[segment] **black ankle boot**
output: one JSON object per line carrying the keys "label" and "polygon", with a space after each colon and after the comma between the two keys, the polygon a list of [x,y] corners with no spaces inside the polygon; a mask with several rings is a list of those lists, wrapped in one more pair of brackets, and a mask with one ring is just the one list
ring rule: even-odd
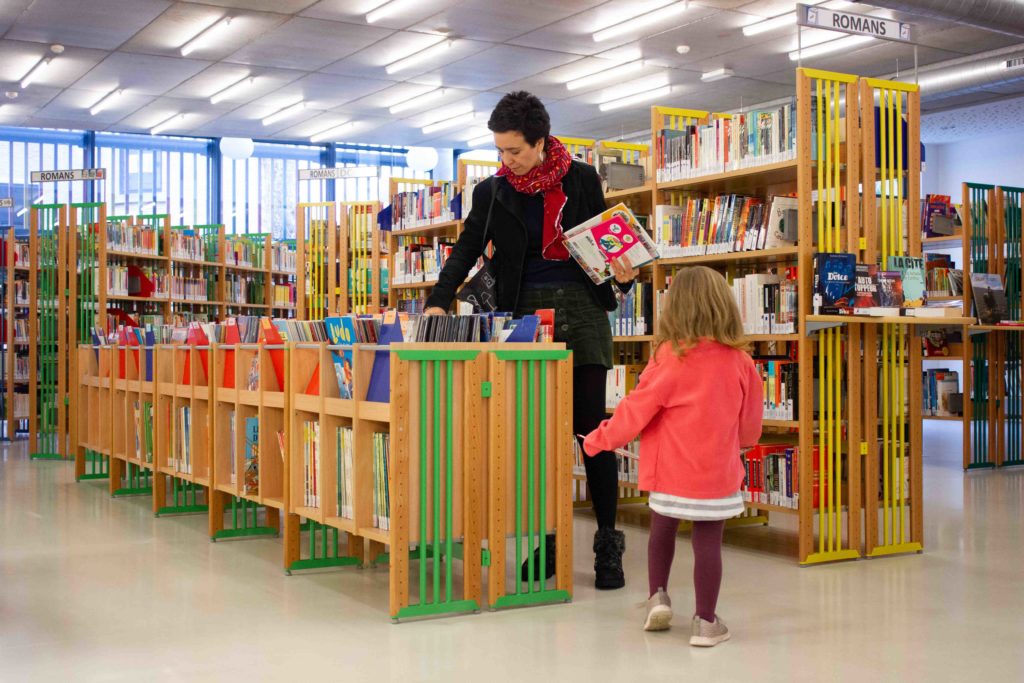
{"label": "black ankle boot", "polygon": [[599,528],[595,534],[593,548],[595,555],[595,588],[605,590],[622,588],[625,583],[622,562],[622,558],[625,548],[625,541],[623,532],[610,528]]}
{"label": "black ankle boot", "polygon": [[[555,535],[546,535],[545,542],[545,558],[544,579],[547,580],[554,576],[556,572],[556,542]],[[529,563],[533,562],[535,580],[540,579],[540,547],[535,549],[532,558],[527,558],[523,563],[521,567],[521,581],[528,581]]]}

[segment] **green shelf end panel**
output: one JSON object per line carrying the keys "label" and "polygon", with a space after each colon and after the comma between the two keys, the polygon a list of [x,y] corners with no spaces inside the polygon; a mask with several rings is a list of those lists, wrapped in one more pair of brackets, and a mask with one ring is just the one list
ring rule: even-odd
{"label": "green shelf end panel", "polygon": [[289,574],[293,571],[348,566],[358,566],[362,563],[358,558],[339,554],[339,532],[337,528],[330,527],[308,519],[308,524],[301,525],[308,531],[308,555],[292,563],[285,572]]}
{"label": "green shelf end panel", "polygon": [[58,323],[60,290],[59,285],[60,216],[63,205],[37,205],[38,216],[37,231],[38,258],[37,279],[37,349],[38,367],[30,370],[37,373],[37,431],[36,452],[31,455],[35,459],[51,459],[61,451],[58,417],[59,381],[58,372],[59,336]]}

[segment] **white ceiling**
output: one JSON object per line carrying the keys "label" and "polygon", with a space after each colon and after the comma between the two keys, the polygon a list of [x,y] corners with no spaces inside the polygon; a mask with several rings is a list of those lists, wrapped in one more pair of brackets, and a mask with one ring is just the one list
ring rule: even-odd
{"label": "white ceiling", "polygon": [[[548,104],[556,133],[610,138],[650,128],[649,102],[602,113],[597,104],[638,81],[672,84],[672,94],[657,104],[723,111],[793,93],[795,63],[787,55],[797,46],[794,30],[784,29],[746,38],[741,27],[791,10],[795,3],[776,0],[694,0],[686,11],[665,24],[597,43],[592,32],[659,5],[667,0],[405,0],[392,16],[369,25],[364,16],[383,0],[0,0],[0,89],[18,93],[17,99],[0,98],[0,125],[10,125],[143,132],[178,113],[188,116],[166,133],[208,136],[242,135],[265,139],[301,140],[347,121],[360,122],[346,134],[348,141],[464,147],[467,138],[480,134],[490,110],[504,92],[522,88],[538,94]],[[1013,45],[1013,37],[834,1],[860,12],[899,17],[918,26],[921,66]],[[874,41],[859,49],[806,61],[805,66],[878,76],[910,68],[913,53],[905,46]],[[644,58],[645,69],[627,84],[568,91],[564,82],[623,60]],[[443,55],[391,76],[384,66],[438,40],[444,34],[456,41]],[[182,58],[179,48],[209,25],[227,16],[233,23],[217,42]],[[444,100],[391,116],[387,107],[440,86],[449,89]],[[450,131],[422,135],[421,126],[467,110],[479,112],[476,122]],[[18,83],[54,43],[66,46],[50,67],[23,91]],[[228,101],[210,104],[210,95],[247,76],[256,76],[253,87]],[[301,98],[307,107],[295,116],[266,127],[261,119]],[[92,117],[88,110],[100,97],[118,87],[126,92],[115,106]],[[1020,89],[972,92],[962,104],[981,102],[1024,92]],[[703,85],[700,74],[724,66],[736,72],[732,79]],[[834,37],[832,33],[805,31],[804,45]],[[675,50],[681,44],[691,49],[683,56]]]}

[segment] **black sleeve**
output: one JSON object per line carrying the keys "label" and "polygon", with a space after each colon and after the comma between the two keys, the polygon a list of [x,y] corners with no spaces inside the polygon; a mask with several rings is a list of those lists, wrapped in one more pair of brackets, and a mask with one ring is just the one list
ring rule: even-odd
{"label": "black sleeve", "polygon": [[[589,216],[594,216],[604,211],[607,207],[603,189],[600,178],[593,166],[588,165],[583,181],[584,192]],[[631,289],[634,282],[620,283],[613,279],[606,285],[611,289],[611,283],[615,284],[621,292],[628,293]]]}
{"label": "black sleeve", "polygon": [[483,252],[483,243],[485,224],[493,190],[493,180],[486,180],[476,185],[473,191],[472,209],[464,221],[464,228],[439,275],[438,281],[432,290],[425,304],[426,308],[437,307],[447,310],[455,296],[457,291]]}

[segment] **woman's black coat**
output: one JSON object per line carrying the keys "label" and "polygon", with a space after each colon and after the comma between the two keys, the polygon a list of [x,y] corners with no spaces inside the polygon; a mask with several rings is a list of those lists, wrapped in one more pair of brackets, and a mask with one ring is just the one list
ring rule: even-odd
{"label": "woman's black coat", "polygon": [[[497,279],[498,311],[515,312],[518,300],[527,246],[527,235],[523,197],[504,177],[491,176],[478,184],[473,191],[472,208],[464,223],[464,229],[447,260],[426,303],[427,307],[449,308],[457,290],[483,252],[484,227],[492,193],[497,192],[487,236],[494,246],[493,262]],[[605,210],[606,206],[599,176],[593,166],[574,160],[562,183],[567,198],[562,217],[562,228],[567,230]],[[608,311],[615,310],[617,303],[610,281],[598,286],[586,277],[591,292],[599,306]],[[626,291],[630,287],[619,285]]]}

